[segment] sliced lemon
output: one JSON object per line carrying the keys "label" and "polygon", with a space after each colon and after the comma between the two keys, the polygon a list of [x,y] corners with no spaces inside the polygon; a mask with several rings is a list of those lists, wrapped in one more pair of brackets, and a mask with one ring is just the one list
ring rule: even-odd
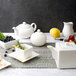
{"label": "sliced lemon", "polygon": [[18,48],[19,48],[19,46],[13,45],[13,47]]}

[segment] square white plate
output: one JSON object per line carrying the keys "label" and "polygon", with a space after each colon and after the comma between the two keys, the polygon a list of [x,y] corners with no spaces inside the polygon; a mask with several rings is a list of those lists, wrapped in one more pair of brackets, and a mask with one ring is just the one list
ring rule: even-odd
{"label": "square white plate", "polygon": [[16,54],[18,53],[14,52],[7,55],[18,60],[22,62],[25,62],[29,60],[38,56],[39,56],[39,54],[33,51],[32,52],[32,56],[26,59],[27,58],[21,57],[18,55]]}
{"label": "square white plate", "polygon": [[4,65],[0,65],[0,70],[11,65],[11,63],[3,59],[2,58],[2,63],[4,63]]}

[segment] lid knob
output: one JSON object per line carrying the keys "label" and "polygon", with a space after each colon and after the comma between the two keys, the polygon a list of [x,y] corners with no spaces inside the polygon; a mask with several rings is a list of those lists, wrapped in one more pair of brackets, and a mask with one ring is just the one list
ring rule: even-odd
{"label": "lid knob", "polygon": [[27,24],[25,23],[27,22],[23,22],[23,25]]}
{"label": "lid knob", "polygon": [[39,30],[38,28],[37,32],[41,32],[40,28]]}

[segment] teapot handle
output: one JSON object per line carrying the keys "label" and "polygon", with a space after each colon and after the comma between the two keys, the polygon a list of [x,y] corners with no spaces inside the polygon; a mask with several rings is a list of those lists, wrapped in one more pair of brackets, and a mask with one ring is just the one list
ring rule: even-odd
{"label": "teapot handle", "polygon": [[34,32],[36,30],[37,26],[35,23],[33,23],[30,25],[34,28]]}

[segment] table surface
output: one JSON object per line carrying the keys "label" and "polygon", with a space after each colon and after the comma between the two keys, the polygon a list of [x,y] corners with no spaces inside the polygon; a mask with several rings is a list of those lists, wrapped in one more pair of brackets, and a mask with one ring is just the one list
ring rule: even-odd
{"label": "table surface", "polygon": [[[16,39],[17,39],[22,43],[31,43],[30,39],[29,38],[25,39],[22,39],[17,36],[13,33],[3,33],[6,35],[10,35]],[[47,43],[51,43],[50,42],[52,43],[59,42],[59,40],[55,40],[49,33],[45,33],[45,34],[47,38]],[[61,35],[62,37],[62,34]]]}
{"label": "table surface", "polygon": [[[4,75],[9,76],[17,76],[15,75],[22,76],[76,76],[76,69],[59,69],[55,68],[57,69],[52,69],[46,68],[42,69],[36,68],[38,69],[33,69],[19,68],[6,68],[2,70],[0,70],[0,76],[6,76]],[[12,33],[3,33],[6,35],[10,35],[17,39],[19,39],[21,43],[31,43],[30,40],[31,39],[22,39],[16,36]],[[53,43],[58,42],[62,42],[58,40],[55,40],[54,37],[53,39],[49,33],[45,33],[45,34],[47,37],[47,43],[51,43],[49,42]]]}

